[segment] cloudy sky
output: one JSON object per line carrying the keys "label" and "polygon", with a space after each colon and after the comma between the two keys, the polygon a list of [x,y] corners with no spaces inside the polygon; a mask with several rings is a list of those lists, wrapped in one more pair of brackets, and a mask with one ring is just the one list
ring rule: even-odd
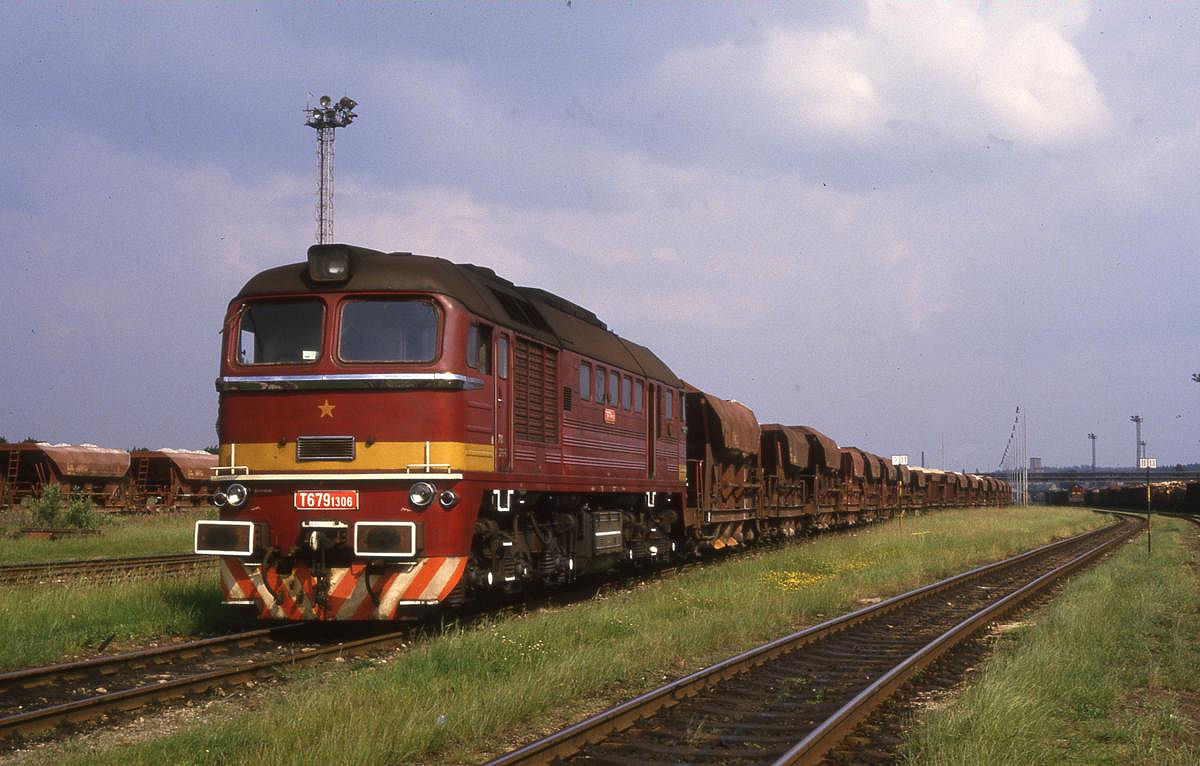
{"label": "cloudy sky", "polygon": [[407,250],[488,265],[518,283],[542,286],[591,308],[616,331],[653,348],[686,380],[752,406],[761,420],[815,425],[840,442],[956,469],[996,469],[1018,404],[1028,412],[1029,452],[1052,464],[1086,464],[1095,431],[1100,464],[1128,464],[1134,456],[1132,413],[1143,414],[1149,453],[1169,463],[1200,460],[1197,317],[1200,137],[1200,12],[1192,4],[1048,2],[608,3],[6,4],[0,10],[7,117],[0,131],[0,230],[4,235],[0,299],[0,435],[121,446],[200,447],[214,443],[218,331],[226,302],[257,269],[301,259],[314,238],[314,134],[301,115],[310,93],[357,98],[359,121],[337,135],[335,239],[387,250]]}

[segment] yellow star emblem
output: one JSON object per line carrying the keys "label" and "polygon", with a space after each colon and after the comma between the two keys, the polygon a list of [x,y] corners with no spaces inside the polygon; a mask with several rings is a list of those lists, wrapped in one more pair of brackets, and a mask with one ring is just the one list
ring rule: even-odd
{"label": "yellow star emblem", "polygon": [[320,410],[320,417],[333,417],[333,409],[337,406],[330,403],[326,398],[323,404],[318,405],[318,409]]}

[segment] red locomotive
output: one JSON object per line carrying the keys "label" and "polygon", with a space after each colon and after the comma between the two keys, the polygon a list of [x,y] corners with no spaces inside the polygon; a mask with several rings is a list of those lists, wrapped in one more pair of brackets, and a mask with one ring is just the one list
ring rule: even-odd
{"label": "red locomotive", "polygon": [[[222,557],[222,583],[227,602],[254,605],[262,617],[298,620],[393,619],[424,605],[457,604],[482,591],[564,583],[584,573],[610,570],[624,563],[648,563],[815,527],[891,514],[903,507],[925,507],[914,478],[874,456],[870,473],[850,467],[832,440],[806,427],[760,426],[749,408],[688,387],[650,350],[615,335],[591,312],[545,291],[514,285],[485,268],[405,253],[390,254],[344,245],[310,247],[306,262],[271,269],[253,277],[230,304],[225,321],[219,379],[219,520],[196,523],[195,549]],[[989,483],[973,502],[999,504],[1005,491],[998,481]]]}

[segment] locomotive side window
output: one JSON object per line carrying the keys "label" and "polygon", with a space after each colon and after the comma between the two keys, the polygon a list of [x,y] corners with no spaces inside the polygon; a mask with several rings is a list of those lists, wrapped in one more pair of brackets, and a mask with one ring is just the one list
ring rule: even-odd
{"label": "locomotive side window", "polygon": [[498,342],[497,361],[497,372],[500,378],[507,379],[508,375],[508,339],[506,335],[501,335]]}
{"label": "locomotive side window", "polygon": [[666,389],[664,389],[664,415],[666,420],[673,420],[673,413],[674,391]]}
{"label": "locomotive side window", "polygon": [[618,403],[619,374],[614,370],[609,370],[607,403],[615,407]]}
{"label": "locomotive side window", "polygon": [[244,365],[302,363],[315,363],[321,354],[324,307],[320,300],[304,300],[264,301],[251,303],[241,312],[236,353],[238,363]]}
{"label": "locomotive side window", "polygon": [[622,380],[621,399],[621,405],[624,409],[629,410],[632,408],[632,379],[628,376],[623,376]]}
{"label": "locomotive side window", "polygon": [[605,400],[605,389],[606,371],[604,367],[596,366],[595,389],[595,402],[603,404]]}
{"label": "locomotive side window", "polygon": [[579,397],[584,400],[590,399],[591,393],[591,365],[587,362],[581,362],[580,366],[579,383]]}
{"label": "locomotive side window", "polygon": [[363,299],[346,301],[342,305],[339,355],[342,360],[353,362],[392,362],[407,363],[432,362],[437,355],[438,315],[431,301],[406,299],[398,300]]}
{"label": "locomotive side window", "polygon": [[634,386],[634,408],[637,413],[643,413],[644,382],[640,380],[636,380]]}
{"label": "locomotive side window", "polygon": [[476,324],[472,324],[468,331],[467,354],[467,362],[468,366],[485,374],[491,374],[491,346],[492,336],[491,327]]}

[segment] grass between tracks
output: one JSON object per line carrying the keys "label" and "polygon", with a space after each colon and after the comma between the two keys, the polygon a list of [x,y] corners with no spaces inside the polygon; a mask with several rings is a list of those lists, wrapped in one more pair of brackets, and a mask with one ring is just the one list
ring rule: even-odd
{"label": "grass between tracks", "polygon": [[106,645],[108,651],[143,647],[152,639],[165,636],[192,636],[219,632],[246,625],[245,618],[224,608],[216,569],[160,579],[133,579],[91,584],[78,583],[0,588],[0,671],[56,662],[89,655]]}
{"label": "grass between tracks", "polygon": [[1126,547],[1109,561],[1068,584],[1062,595],[1015,630],[1004,634],[978,680],[954,703],[929,715],[910,738],[911,764],[1200,764],[1200,628],[1200,561],[1196,527],[1183,521],[1155,521],[1153,555],[1148,557],[1144,540]]}
{"label": "grass between tracks", "polygon": [[241,712],[233,702],[214,705],[199,725],[128,747],[95,748],[76,742],[53,754],[53,760],[111,764],[270,763],[314,762],[372,764],[472,762],[768,639],[855,607],[866,599],[887,596],[1055,538],[1107,523],[1107,518],[1081,510],[1040,508],[945,512],[862,529],[854,535],[829,536],[675,576],[579,604],[461,628],[454,627],[383,662],[353,662],[336,674],[325,667],[298,673],[299,678]]}
{"label": "grass between tracks", "polygon": [[0,564],[22,563],[71,559],[189,553],[193,551],[193,530],[196,519],[215,517],[215,509],[203,509],[192,512],[153,514],[115,515],[99,514],[101,535],[62,538],[57,540],[22,538],[0,539]]}

